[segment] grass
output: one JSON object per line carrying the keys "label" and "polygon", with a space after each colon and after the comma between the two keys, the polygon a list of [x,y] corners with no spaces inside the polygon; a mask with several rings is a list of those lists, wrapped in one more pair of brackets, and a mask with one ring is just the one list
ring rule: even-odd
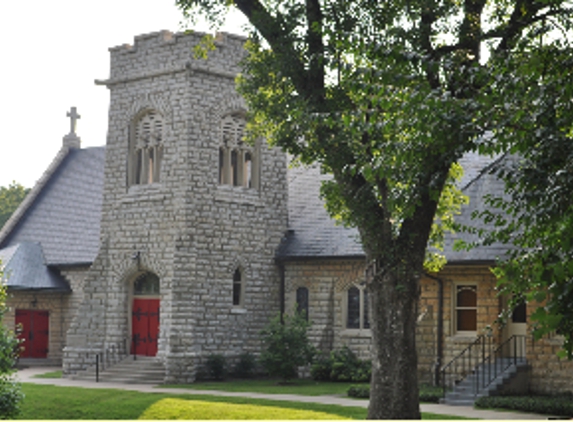
{"label": "grass", "polygon": [[[22,405],[22,412],[18,418],[27,420],[42,419],[59,420],[64,419],[137,419],[144,416],[150,409],[164,408],[164,399],[177,399],[177,408],[187,408],[196,404],[191,401],[198,401],[210,403],[207,407],[210,411],[222,408],[223,404],[240,404],[261,407],[270,407],[276,410],[280,415],[280,419],[287,419],[293,410],[300,411],[320,412],[344,418],[357,419],[365,419],[368,411],[362,407],[349,407],[310,403],[291,402],[233,397],[223,397],[187,394],[149,393],[111,389],[93,389],[39,385],[23,383],[22,389],[26,396]],[[462,418],[423,413],[423,419],[460,419]],[[206,419],[208,413],[190,415],[185,413],[185,419]],[[154,414],[153,418],[167,417],[172,415],[166,414]],[[263,419],[269,419],[267,414]],[[223,419],[220,415],[217,419]],[[305,419],[310,417],[306,414]]]}
{"label": "grass", "polygon": [[[299,379],[287,384],[279,384],[278,380],[260,379],[254,379],[252,380],[230,380],[222,382],[198,382],[193,384],[175,385],[162,385],[161,388],[183,388],[193,390],[213,390],[231,392],[250,392],[272,394],[296,394],[308,396],[335,395],[346,396],[350,384],[337,382],[319,382],[307,379]],[[366,386],[370,384],[365,383]]]}
{"label": "grass", "polygon": [[53,379],[57,379],[62,378],[62,371],[60,370],[56,371],[54,371],[36,375],[35,374],[34,378]]}

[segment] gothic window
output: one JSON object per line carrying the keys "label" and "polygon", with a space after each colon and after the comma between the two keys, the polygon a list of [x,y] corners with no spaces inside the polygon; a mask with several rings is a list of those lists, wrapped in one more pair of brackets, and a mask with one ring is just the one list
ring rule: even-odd
{"label": "gothic window", "polygon": [[134,296],[159,296],[159,280],[158,276],[150,272],[146,272],[138,276],[134,282]]}
{"label": "gothic window", "polygon": [[241,271],[237,268],[233,275],[233,306],[242,306],[243,304],[244,289],[243,286],[243,279]]}
{"label": "gothic window", "polygon": [[255,148],[243,142],[244,129],[246,122],[244,117],[240,114],[231,114],[224,117],[221,122],[221,145],[219,151],[219,174],[218,179],[220,184],[250,188],[258,188],[258,163]]}
{"label": "gothic window", "polygon": [[128,185],[139,185],[156,183],[160,182],[161,163],[163,156],[163,147],[164,123],[162,115],[154,110],[150,110],[145,112],[137,117],[134,121],[131,127],[128,166]]}
{"label": "gothic window", "polygon": [[353,329],[370,329],[368,303],[368,295],[366,289],[353,286],[347,290],[346,313],[346,328]]}
{"label": "gothic window", "polygon": [[477,285],[457,285],[455,295],[455,307],[456,331],[460,332],[469,331],[473,332],[477,330]]}
{"label": "gothic window", "polygon": [[304,317],[308,322],[309,306],[309,293],[308,288],[304,287],[299,287],[296,291],[296,298],[297,310],[299,313],[303,313]]}

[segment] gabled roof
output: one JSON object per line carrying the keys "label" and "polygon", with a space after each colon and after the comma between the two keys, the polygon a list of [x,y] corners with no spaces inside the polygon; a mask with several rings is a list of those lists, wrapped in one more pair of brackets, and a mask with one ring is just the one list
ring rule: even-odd
{"label": "gabled roof", "polygon": [[321,182],[330,177],[321,173],[317,165],[309,167],[296,167],[288,169],[288,210],[289,220],[288,224],[289,232],[278,253],[279,258],[286,259],[302,258],[307,257],[318,258],[349,257],[364,256],[357,229],[351,228],[346,228],[338,224],[329,216],[319,195]]}
{"label": "gabled roof", "polygon": [[[321,182],[330,176],[321,174],[317,165],[310,167],[298,167],[289,169],[289,231],[278,252],[278,259],[289,260],[343,257],[364,257],[365,255],[360,243],[357,229],[338,226],[325,210],[324,202],[319,195]],[[472,212],[484,208],[484,194],[502,195],[504,186],[503,182],[486,170],[497,159],[474,153],[468,153],[461,158],[460,163],[464,169],[464,176],[460,182],[463,192],[469,196],[469,205],[462,207],[461,215],[457,216],[456,220],[463,224],[479,228],[483,227],[483,222],[471,219]],[[498,244],[477,247],[469,251],[458,252],[453,250],[453,244],[456,239],[462,239],[471,242],[479,239],[465,232],[453,235],[445,235],[444,253],[449,263],[469,262],[492,262],[505,253],[507,246]]]}
{"label": "gabled roof", "polygon": [[98,253],[104,174],[105,147],[87,148],[88,149],[63,148],[48,170],[0,233],[0,249],[27,242],[33,242],[41,245],[47,265],[72,265],[92,263]]}
{"label": "gabled roof", "polygon": [[45,290],[61,292],[67,292],[71,289],[62,276],[53,269],[46,266],[42,248],[38,243],[25,242],[0,250],[0,264],[7,287],[11,290]]}

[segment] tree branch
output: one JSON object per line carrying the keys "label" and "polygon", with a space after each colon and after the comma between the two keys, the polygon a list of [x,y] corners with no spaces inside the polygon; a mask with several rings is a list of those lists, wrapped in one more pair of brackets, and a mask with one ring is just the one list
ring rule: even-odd
{"label": "tree branch", "polygon": [[275,53],[279,55],[288,66],[283,66],[284,70],[292,80],[297,91],[302,95],[307,95],[306,72],[303,64],[299,56],[294,48],[294,43],[286,41],[292,37],[284,29],[279,20],[271,15],[261,2],[257,0],[234,0],[234,4],[245,16],[261,35],[269,44]]}
{"label": "tree branch", "polygon": [[324,48],[322,32],[322,14],[320,4],[318,0],[306,0],[307,37],[309,61],[308,82],[307,88],[313,102],[317,105],[323,104],[325,88],[324,57]]}

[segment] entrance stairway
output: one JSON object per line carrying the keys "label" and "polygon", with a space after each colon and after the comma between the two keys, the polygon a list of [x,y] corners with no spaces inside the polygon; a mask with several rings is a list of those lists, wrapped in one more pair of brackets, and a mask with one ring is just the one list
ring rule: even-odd
{"label": "entrance stairway", "polygon": [[[107,382],[129,384],[146,384],[150,385],[163,384],[165,373],[164,365],[154,357],[137,356],[136,361],[132,356],[128,356],[114,365],[104,370],[100,370],[97,378],[99,382]],[[70,378],[77,380],[83,380],[96,381],[96,368],[92,367],[74,375]]]}
{"label": "entrance stairway", "polygon": [[455,358],[442,368],[440,384],[444,390],[444,396],[441,402],[448,405],[472,406],[479,397],[493,395],[509,388],[516,390],[522,389],[528,385],[523,379],[527,376],[528,366],[525,357],[525,336],[513,336],[498,346],[494,345],[491,338],[480,336]]}
{"label": "entrance stairway", "polygon": [[[528,370],[527,363],[524,358],[518,358],[515,362],[510,358],[500,358],[499,361],[491,363],[483,363],[477,366],[471,374],[454,386],[452,390],[447,392],[441,402],[442,404],[465,406],[473,406],[477,399],[484,396],[496,395],[506,387],[520,374]],[[482,385],[486,383],[482,380],[488,380],[487,385]],[[495,372],[497,372],[496,376],[492,377]],[[499,368],[503,368],[502,372]]]}

